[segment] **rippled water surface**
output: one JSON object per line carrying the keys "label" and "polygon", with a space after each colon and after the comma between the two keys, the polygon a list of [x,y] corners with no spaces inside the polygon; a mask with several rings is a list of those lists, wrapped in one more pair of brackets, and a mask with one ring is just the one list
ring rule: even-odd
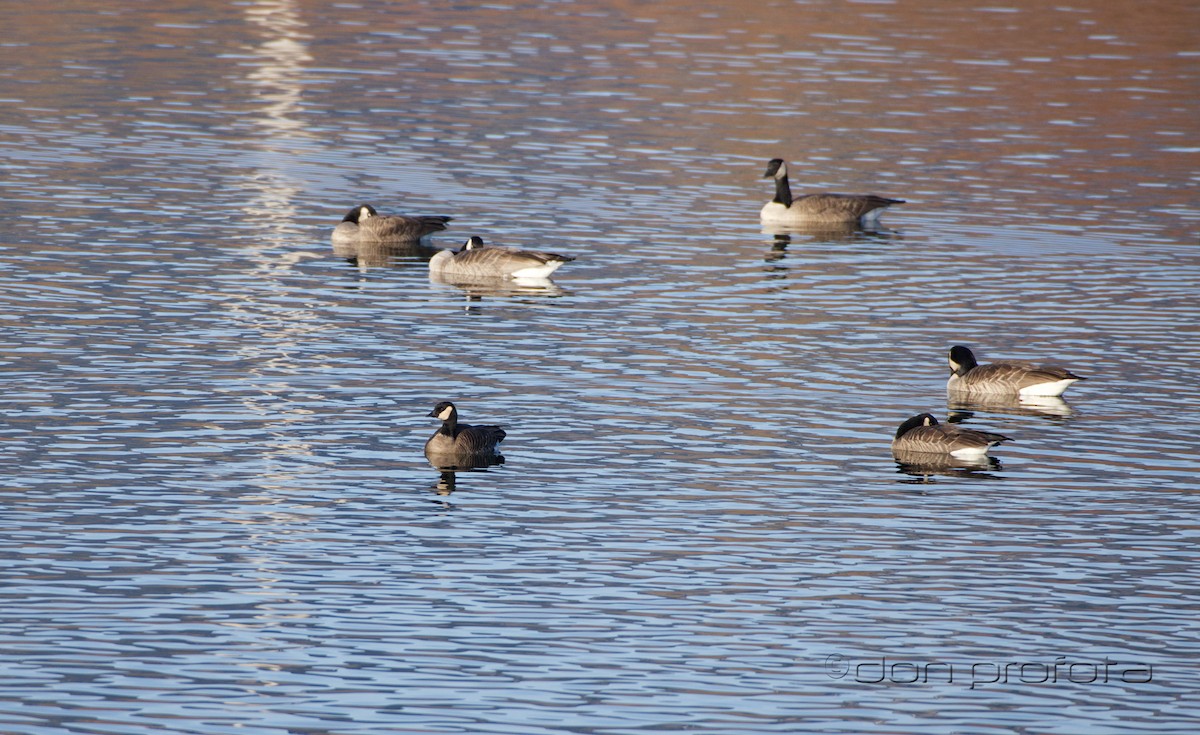
{"label": "rippled water surface", "polygon": [[[1183,0],[1132,4],[956,3],[322,3],[307,1],[164,3],[70,2],[0,7],[0,208],[5,480],[0,498],[0,731],[16,733],[623,733],[646,732],[1045,733],[1190,732],[1197,718],[1200,362],[1199,10]],[[576,255],[547,286],[458,286],[429,280],[430,247],[334,253],[328,234],[349,207],[364,200],[384,211],[454,216],[431,245],[451,248],[467,237]],[[1059,404],[947,404],[945,350],[970,343],[983,358],[1063,363],[1086,377]],[[906,199],[874,230],[764,232],[757,211],[771,195],[765,161],[787,157],[795,191],[854,190]],[[985,467],[900,467],[888,447],[898,423],[924,410],[1014,438]],[[505,425],[504,465],[442,476],[421,456],[434,402],[456,400],[465,420]]]}

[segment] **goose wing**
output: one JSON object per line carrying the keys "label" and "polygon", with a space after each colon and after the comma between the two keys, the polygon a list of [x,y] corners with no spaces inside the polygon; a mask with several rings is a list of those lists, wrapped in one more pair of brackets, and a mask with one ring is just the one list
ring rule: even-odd
{"label": "goose wing", "polygon": [[948,453],[954,449],[952,438],[939,426],[921,426],[911,429],[893,442],[893,449],[898,451],[922,453],[935,453],[939,454]]}
{"label": "goose wing", "polygon": [[908,431],[893,442],[893,448],[898,451],[909,452],[946,454],[966,450],[976,449],[982,451],[994,444],[1010,440],[1002,435],[970,429],[951,424],[940,424],[933,426],[919,426]]}
{"label": "goose wing", "polygon": [[575,259],[573,257],[537,251],[522,250],[506,247],[485,247],[463,250],[455,255],[455,261],[467,266],[476,267],[485,267],[491,270],[503,264],[511,264],[515,266],[514,270],[532,266],[543,265],[552,261],[567,262]]}
{"label": "goose wing", "polygon": [[790,208],[804,213],[815,218],[835,220],[853,220],[861,218],[869,213],[905,201],[870,195],[855,195],[821,193],[803,196],[794,200]]}
{"label": "goose wing", "polygon": [[493,425],[466,425],[460,424],[454,442],[454,452],[479,453],[496,451],[496,446],[505,438],[506,433],[501,427]]}
{"label": "goose wing", "polygon": [[1000,389],[1010,392],[1018,392],[1031,386],[1079,378],[1063,368],[1038,366],[1031,363],[1012,361],[999,361],[974,367],[960,378],[960,386],[968,390],[976,388],[995,390]]}
{"label": "goose wing", "polygon": [[946,435],[961,448],[985,447],[1011,440],[1008,436],[995,433],[968,428],[955,424],[940,425]]}
{"label": "goose wing", "polygon": [[462,250],[452,255],[449,259],[438,263],[435,267],[450,275],[481,277],[505,277],[532,268],[536,268],[553,263],[563,263],[574,259],[573,257],[536,251],[519,250],[515,248],[499,247],[481,247]]}
{"label": "goose wing", "polygon": [[418,216],[414,217],[398,215],[391,216],[374,216],[359,221],[359,238],[370,240],[415,240],[438,231],[444,230],[451,218],[446,216]]}

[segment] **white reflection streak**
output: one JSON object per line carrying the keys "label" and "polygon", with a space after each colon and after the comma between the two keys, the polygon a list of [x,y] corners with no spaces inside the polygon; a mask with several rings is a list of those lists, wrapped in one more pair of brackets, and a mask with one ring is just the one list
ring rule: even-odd
{"label": "white reflection streak", "polygon": [[[276,296],[288,291],[274,276],[287,273],[302,256],[295,251],[296,204],[301,186],[287,170],[299,142],[311,137],[298,117],[305,65],[313,60],[305,44],[310,39],[293,0],[260,0],[246,8],[248,22],[262,29],[266,40],[247,51],[252,60],[245,78],[254,91],[253,99],[264,104],[251,120],[263,133],[249,142],[260,149],[257,167],[243,180],[247,193],[243,207],[250,221],[258,222],[263,229],[257,234],[255,269],[262,277],[262,288]],[[311,412],[293,402],[296,388],[286,376],[301,372],[291,356],[303,343],[314,338],[313,313],[309,308],[281,309],[261,298],[258,289],[245,292],[224,304],[234,318],[259,335],[259,339],[244,341],[237,351],[241,357],[250,359],[258,366],[246,374],[257,390],[244,394],[243,403],[252,413],[272,418],[264,428],[272,438],[264,444],[262,454],[267,466],[260,472],[259,482],[268,491],[288,487],[297,470],[289,458],[311,456],[314,452],[308,441],[289,438],[288,426],[306,424]],[[284,253],[270,252],[283,247]]]}
{"label": "white reflection streak", "polygon": [[313,37],[301,30],[306,27],[296,10],[294,0],[261,0],[257,4],[247,8],[248,21],[265,29],[272,36],[257,48],[255,55],[259,62],[247,78],[261,92],[259,97],[268,103],[264,110],[265,118],[258,120],[259,124],[271,129],[272,133],[288,135],[304,134],[302,122],[290,116],[298,110],[302,87],[300,79],[305,64],[312,61],[305,43]]}
{"label": "white reflection streak", "polygon": [[[261,0],[246,8],[247,20],[262,29],[268,38],[251,51],[253,66],[246,78],[255,91],[255,98],[265,103],[254,122],[268,134],[262,144],[265,164],[290,155],[296,140],[311,137],[296,114],[299,110],[303,87],[302,80],[306,64],[313,61],[306,44],[313,37],[304,31],[306,24],[302,21],[294,0]],[[245,209],[253,219],[263,222],[275,231],[277,245],[288,242],[287,231],[295,220],[295,201],[299,192],[296,182],[274,166],[260,166],[259,174],[248,179],[247,186],[254,189]]]}

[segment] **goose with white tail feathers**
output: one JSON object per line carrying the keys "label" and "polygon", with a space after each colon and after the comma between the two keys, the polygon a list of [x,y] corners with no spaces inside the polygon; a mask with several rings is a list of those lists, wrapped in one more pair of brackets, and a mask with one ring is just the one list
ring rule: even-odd
{"label": "goose with white tail feathers", "polygon": [[897,430],[891,445],[894,455],[926,454],[937,455],[949,455],[963,459],[976,459],[984,456],[992,446],[1011,439],[1003,435],[966,428],[955,424],[941,424],[932,414],[923,413],[906,420]]}
{"label": "goose with white tail feathers", "polygon": [[1069,386],[1083,378],[1060,367],[1038,366],[1028,362],[1001,361],[980,365],[970,349],[961,345],[955,345],[950,349],[948,357],[950,376],[947,383],[947,389],[949,393],[993,396],[1040,397],[1059,397]]}
{"label": "goose with white tail feathers", "polygon": [[435,254],[429,261],[430,274],[446,278],[479,279],[493,278],[534,280],[547,278],[564,263],[572,261],[575,257],[537,251],[520,250],[516,248],[485,246],[481,237],[471,236],[458,251],[443,250]]}

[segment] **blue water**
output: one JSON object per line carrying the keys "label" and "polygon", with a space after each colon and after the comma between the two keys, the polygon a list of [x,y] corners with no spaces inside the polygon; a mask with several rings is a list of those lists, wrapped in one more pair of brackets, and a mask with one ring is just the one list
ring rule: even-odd
{"label": "blue water", "polygon": [[[1056,733],[1191,732],[1198,717],[1197,551],[1200,210],[1196,207],[1197,9],[1172,1],[1140,12],[1018,4],[983,9],[889,5],[555,4],[464,6],[277,2],[3,9],[0,76],[0,279],[5,472],[0,505],[0,728],[5,733],[633,733],[637,732]],[[430,247],[455,247],[466,237],[575,255],[548,286],[462,288],[429,280],[425,251],[334,253],[328,234],[349,207],[366,200],[385,212],[454,216]],[[970,343],[983,358],[1060,363],[1085,376],[1057,406],[947,404],[945,349]],[[764,232],[756,214],[772,190],[760,174],[773,156],[788,157],[795,190],[868,191],[904,199],[875,231]],[[924,411],[1010,436],[991,467],[906,469],[890,457],[889,438],[903,419]],[[435,402],[450,399],[468,422],[504,424],[503,466],[443,476],[421,456]]]}

